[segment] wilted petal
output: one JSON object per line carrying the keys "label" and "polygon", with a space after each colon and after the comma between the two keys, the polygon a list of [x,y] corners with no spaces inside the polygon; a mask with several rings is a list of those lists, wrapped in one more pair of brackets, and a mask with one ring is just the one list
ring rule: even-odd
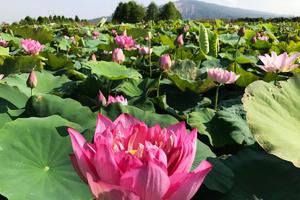
{"label": "wilted petal", "polygon": [[200,164],[193,172],[184,174],[185,173],[176,174],[170,178],[172,184],[170,188],[166,194],[163,198],[165,200],[189,200],[193,197],[200,187],[204,180],[207,174],[211,171],[212,167],[210,163],[206,161],[202,161]]}

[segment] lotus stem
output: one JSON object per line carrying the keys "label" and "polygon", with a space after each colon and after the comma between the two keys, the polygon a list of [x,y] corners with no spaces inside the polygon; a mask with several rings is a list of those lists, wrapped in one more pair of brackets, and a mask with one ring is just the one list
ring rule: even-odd
{"label": "lotus stem", "polygon": [[218,102],[219,94],[219,90],[221,86],[221,85],[220,83],[217,87],[215,97],[215,106],[214,107],[215,111],[218,111]]}
{"label": "lotus stem", "polygon": [[278,72],[275,72],[275,74],[274,85],[277,86],[278,80]]}
{"label": "lotus stem", "polygon": [[240,36],[239,36],[236,46],[234,58],[234,71],[236,74],[237,68],[237,62],[236,62],[238,50],[239,48],[239,44],[242,37]]}
{"label": "lotus stem", "polygon": [[159,97],[160,93],[160,81],[162,77],[163,73],[164,72],[161,72],[158,80],[157,89],[157,97]]}

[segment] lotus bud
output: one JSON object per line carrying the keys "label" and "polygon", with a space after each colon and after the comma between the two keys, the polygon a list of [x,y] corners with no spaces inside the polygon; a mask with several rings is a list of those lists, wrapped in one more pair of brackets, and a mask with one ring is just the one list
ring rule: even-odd
{"label": "lotus bud", "polygon": [[251,42],[254,43],[258,42],[257,41],[257,38],[255,36],[251,38]]}
{"label": "lotus bud", "polygon": [[105,97],[101,91],[99,89],[99,92],[98,99],[102,106],[106,106],[107,105],[107,101]]}
{"label": "lotus bud", "polygon": [[124,62],[125,60],[125,56],[122,50],[123,49],[117,48],[115,49],[114,50],[112,54],[112,60],[117,63],[120,64]]}
{"label": "lotus bud", "polygon": [[114,29],[112,29],[112,34],[115,38],[118,34],[117,31]]}
{"label": "lotus bud", "polygon": [[0,46],[4,47],[5,49],[8,45],[10,43],[2,39],[0,39]]}
{"label": "lotus bud", "polygon": [[190,25],[185,25],[183,28],[183,32],[187,33],[188,32],[190,27],[188,26]]}
{"label": "lotus bud", "polygon": [[153,48],[145,47],[140,47],[139,50],[139,54],[142,55],[151,55],[153,50],[151,49]]}
{"label": "lotus bud", "polygon": [[160,65],[161,69],[165,70],[163,71],[167,71],[171,68],[172,62],[170,56],[171,55],[165,54],[161,56],[160,61]]}
{"label": "lotus bud", "polygon": [[183,34],[180,34],[176,39],[176,44],[180,47],[184,45],[184,41]]}
{"label": "lotus bud", "polygon": [[241,27],[238,32],[238,36],[243,37],[245,34],[245,27]]}
{"label": "lotus bud", "polygon": [[32,89],[36,87],[37,85],[37,78],[35,73],[34,70],[32,70],[29,75],[26,83],[28,85],[26,86]]}
{"label": "lotus bud", "polygon": [[97,61],[96,55],[94,54],[91,55],[91,60],[93,61]]}

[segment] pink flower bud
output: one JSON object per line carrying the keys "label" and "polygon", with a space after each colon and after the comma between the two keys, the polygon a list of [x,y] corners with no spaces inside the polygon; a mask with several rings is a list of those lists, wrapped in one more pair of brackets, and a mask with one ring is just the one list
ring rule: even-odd
{"label": "pink flower bud", "polygon": [[147,47],[140,47],[139,50],[138,49],[140,55],[151,55],[153,50],[154,49]]}
{"label": "pink flower bud", "polygon": [[94,31],[92,32],[93,38],[93,39],[97,39],[100,35],[100,32],[96,31]]}
{"label": "pink flower bud", "polygon": [[36,87],[37,85],[37,78],[35,72],[32,70],[29,75],[26,83],[28,85],[26,86],[32,89]]}
{"label": "pink flower bud", "polygon": [[97,61],[96,55],[94,54],[91,55],[91,60],[93,61]]}
{"label": "pink flower bud", "polygon": [[105,97],[101,91],[99,89],[99,92],[98,99],[102,106],[106,106],[107,105],[107,101]]}
{"label": "pink flower bud", "polygon": [[172,63],[170,56],[171,55],[165,54],[161,56],[160,61],[160,66],[164,71],[168,71],[171,67]]}
{"label": "pink flower bud", "polygon": [[238,33],[238,36],[243,37],[245,34],[245,27],[241,27],[238,31],[237,35]]}
{"label": "pink flower bud", "polygon": [[0,39],[0,46],[4,47],[5,49],[8,45],[10,43],[2,39]]}
{"label": "pink flower bud", "polygon": [[120,64],[124,62],[125,60],[125,56],[122,50],[123,49],[117,48],[115,49],[114,50],[112,54],[112,60],[117,63]]}
{"label": "pink flower bud", "polygon": [[185,25],[183,28],[183,30],[186,34],[188,32],[190,27],[188,26],[190,25]]}
{"label": "pink flower bud", "polygon": [[114,29],[112,29],[112,34],[115,38],[118,34],[117,31]]}
{"label": "pink flower bud", "polygon": [[251,38],[251,42],[255,44],[257,42],[257,38],[255,36]]}
{"label": "pink flower bud", "polygon": [[180,47],[184,45],[184,41],[183,34],[180,34],[176,39],[176,45],[178,45]]}

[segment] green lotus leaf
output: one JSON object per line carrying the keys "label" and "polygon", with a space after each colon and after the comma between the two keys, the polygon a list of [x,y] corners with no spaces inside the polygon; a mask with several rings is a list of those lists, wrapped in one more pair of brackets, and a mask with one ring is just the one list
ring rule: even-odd
{"label": "green lotus leaf", "polygon": [[215,84],[210,80],[201,80],[200,77],[200,72],[199,68],[197,68],[195,63],[193,61],[189,60],[179,60],[172,65],[171,69],[167,74],[170,80],[172,80],[174,83],[180,90],[185,91],[188,89],[196,93],[201,93],[205,92],[211,88],[215,86]]}
{"label": "green lotus leaf", "polygon": [[279,86],[275,86],[274,84],[261,81],[254,82],[246,88],[245,94],[243,99],[244,107],[247,113],[247,121],[257,141],[266,151],[286,160],[293,162],[296,166],[300,167],[300,158],[298,154],[300,151],[299,143],[300,139],[300,78],[292,78],[287,81],[279,82]]}
{"label": "green lotus leaf", "polygon": [[36,117],[47,117],[53,115],[58,115],[71,122],[77,123],[82,127],[86,129],[95,127],[97,115],[90,110],[90,108],[83,106],[75,100],[71,99],[63,99],[55,95],[45,94],[42,95],[34,96],[27,102],[26,109],[28,115]]}
{"label": "green lotus leaf", "polygon": [[34,118],[18,119],[12,122],[7,123],[1,130],[0,137],[0,193],[5,196],[10,200],[46,200],[61,199],[84,200],[92,199],[88,187],[78,176],[74,170],[69,159],[69,155],[72,151],[72,149],[69,137],[61,137],[58,133],[61,128],[70,126],[75,128],[73,124],[58,116],[52,116],[45,118]]}
{"label": "green lotus leaf", "polygon": [[120,65],[114,62],[109,62],[101,61],[99,62],[91,61],[84,64],[91,68],[92,72],[93,73],[98,75],[103,76],[111,80],[119,80],[128,78],[137,79],[141,78],[142,76],[141,74],[136,71],[137,70],[130,68],[125,67],[127,66]]}
{"label": "green lotus leaf", "polygon": [[[41,72],[35,71],[38,80],[37,87],[33,89],[33,95],[55,92],[59,92],[59,88],[60,88],[65,84],[70,81],[65,75],[61,76],[55,76],[51,74],[51,73],[47,71],[43,71]],[[17,87],[20,91],[29,96],[31,95],[31,89],[27,87],[26,82],[28,78],[29,74],[27,73],[22,73],[24,74],[19,74],[11,75],[5,78],[4,80],[9,86],[13,86]]]}

